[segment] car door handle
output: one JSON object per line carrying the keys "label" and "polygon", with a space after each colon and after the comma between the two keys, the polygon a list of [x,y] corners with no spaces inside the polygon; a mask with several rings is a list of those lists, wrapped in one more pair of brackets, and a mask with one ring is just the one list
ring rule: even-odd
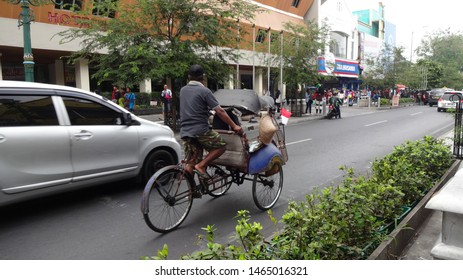
{"label": "car door handle", "polygon": [[87,131],[79,131],[81,132],[74,133],[74,137],[78,140],[87,140],[93,137],[93,134],[91,132]]}

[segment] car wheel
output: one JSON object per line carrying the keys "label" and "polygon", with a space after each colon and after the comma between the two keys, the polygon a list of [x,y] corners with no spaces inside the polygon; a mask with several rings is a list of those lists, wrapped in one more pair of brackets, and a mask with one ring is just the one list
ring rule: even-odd
{"label": "car wheel", "polygon": [[439,108],[437,108],[437,112],[441,112],[441,109]]}
{"label": "car wheel", "polygon": [[145,184],[155,172],[164,167],[170,165],[176,164],[174,156],[166,150],[157,150],[150,153],[145,160],[142,168],[141,175],[140,179],[142,179],[140,183]]}

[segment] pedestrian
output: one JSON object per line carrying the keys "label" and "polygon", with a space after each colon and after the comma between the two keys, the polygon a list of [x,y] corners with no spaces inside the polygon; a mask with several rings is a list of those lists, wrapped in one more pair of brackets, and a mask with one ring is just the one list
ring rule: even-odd
{"label": "pedestrian", "polygon": [[313,101],[312,98],[311,94],[309,89],[307,88],[305,95],[306,107],[305,113],[306,115],[308,111],[311,116],[311,109]]}
{"label": "pedestrian", "polygon": [[172,93],[170,89],[167,88],[169,87],[165,84],[161,93],[162,103],[163,101],[163,106],[164,120],[167,120],[167,115],[168,117],[170,110],[171,112],[172,94]]}
{"label": "pedestrian", "polygon": [[[242,128],[232,120],[223,108],[219,104],[212,91],[203,85],[204,73],[202,66],[198,65],[192,65],[189,70],[188,75],[189,81],[187,85],[181,88],[179,97],[180,99],[180,133],[181,137],[184,141],[185,154],[189,155],[187,162],[186,170],[191,173],[197,173],[201,180],[209,178],[206,171],[208,165],[214,160],[221,156],[225,151],[226,143],[220,134],[209,126],[209,111],[214,110],[216,115],[223,121],[230,126],[233,131],[237,133],[243,133]],[[208,151],[207,155],[203,158],[203,149]]]}
{"label": "pedestrian", "polygon": [[315,102],[316,114],[321,114],[322,112],[322,108],[323,94],[323,90],[320,89],[317,93],[315,98]]}
{"label": "pedestrian", "polygon": [[129,111],[134,112],[135,108],[136,97],[135,93],[133,93],[129,87],[127,87],[126,92],[124,97],[125,99],[125,106]]}
{"label": "pedestrian", "polygon": [[120,91],[119,92],[119,98],[117,99],[118,101],[119,106],[122,106],[120,107],[125,108],[125,92],[126,91],[122,90]]}
{"label": "pedestrian", "polygon": [[281,93],[279,89],[278,89],[275,95],[275,105],[277,109],[277,112],[280,112],[281,102]]}
{"label": "pedestrian", "polygon": [[116,95],[118,92],[120,97],[120,93],[119,90],[117,86],[113,86],[111,97],[111,99],[114,103],[118,103],[118,97]]}

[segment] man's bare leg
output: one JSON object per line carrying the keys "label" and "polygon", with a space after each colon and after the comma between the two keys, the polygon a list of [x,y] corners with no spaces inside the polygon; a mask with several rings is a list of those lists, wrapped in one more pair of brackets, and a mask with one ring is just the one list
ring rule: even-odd
{"label": "man's bare leg", "polygon": [[225,152],[225,148],[220,148],[222,149],[217,149],[209,151],[209,152],[203,160],[197,164],[196,164],[194,168],[203,174],[207,173],[206,172],[206,169],[209,164],[209,163],[218,158]]}

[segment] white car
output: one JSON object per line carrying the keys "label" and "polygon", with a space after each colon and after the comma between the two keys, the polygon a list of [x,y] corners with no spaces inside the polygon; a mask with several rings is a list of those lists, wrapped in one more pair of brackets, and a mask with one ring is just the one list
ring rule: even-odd
{"label": "white car", "polygon": [[173,132],[169,127],[140,118],[97,94],[70,87],[27,82],[7,81],[0,81],[0,206],[28,199],[83,187],[131,178],[137,178],[144,182],[157,170],[165,166],[178,163],[181,152],[180,144],[176,140]]}
{"label": "white car", "polygon": [[463,100],[463,92],[461,91],[446,91],[439,99],[437,105],[437,110],[438,112],[442,111],[446,111],[449,109],[455,109],[458,102],[462,102]]}

